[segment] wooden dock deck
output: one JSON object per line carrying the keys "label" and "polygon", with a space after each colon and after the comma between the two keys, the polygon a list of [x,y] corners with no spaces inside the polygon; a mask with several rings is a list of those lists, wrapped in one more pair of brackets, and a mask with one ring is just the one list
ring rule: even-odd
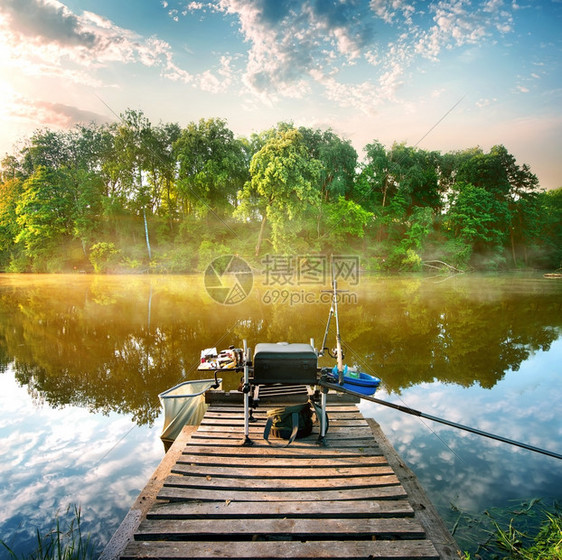
{"label": "wooden dock deck", "polygon": [[257,408],[250,433],[254,446],[243,446],[243,411],[240,405],[211,404],[199,428],[184,430],[106,548],[99,560],[234,558],[238,559],[317,558],[459,559],[460,554],[456,544],[410,470],[404,465],[375,422],[364,418],[355,405],[328,405],[330,425],[325,448],[317,445],[318,427],[310,437],[297,440],[288,447],[271,447],[262,439],[267,406]]}

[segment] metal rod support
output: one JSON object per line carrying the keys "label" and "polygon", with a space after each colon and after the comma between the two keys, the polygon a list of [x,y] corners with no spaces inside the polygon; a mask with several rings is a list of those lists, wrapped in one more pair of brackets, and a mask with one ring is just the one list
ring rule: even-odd
{"label": "metal rod support", "polygon": [[248,365],[249,359],[247,342],[244,338],[243,343],[244,374],[243,380],[244,398],[244,427],[245,443],[249,440],[249,374],[249,369]]}

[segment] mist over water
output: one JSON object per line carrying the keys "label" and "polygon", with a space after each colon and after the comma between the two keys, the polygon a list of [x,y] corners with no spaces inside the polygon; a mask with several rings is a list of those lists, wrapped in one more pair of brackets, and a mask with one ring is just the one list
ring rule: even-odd
{"label": "mist over water", "polygon": [[[0,516],[0,537],[18,553],[34,549],[35,529],[50,529],[56,512],[63,516],[70,504],[81,506],[85,532],[92,532],[92,539],[101,550],[163,456],[159,393],[184,380],[207,376],[197,371],[200,349],[261,342],[322,340],[329,310],[324,295],[327,285],[304,286],[291,282],[273,284],[256,275],[251,293],[237,305],[221,305],[206,293],[203,276],[171,276],[1,275],[0,288],[0,498],[6,506]],[[418,277],[398,278],[364,277],[340,286],[349,296],[340,303],[339,314],[346,362],[381,378],[384,384],[377,396],[435,415],[561,453],[562,427],[558,413],[562,397],[562,281],[529,276],[460,276],[447,279]],[[364,415],[375,418],[420,480],[450,527],[456,522],[456,507],[476,513],[530,497],[562,498],[562,466],[559,461],[364,402],[359,405]],[[224,389],[233,390],[238,386],[239,374],[224,374]],[[335,345],[335,333],[329,333],[328,345]],[[330,365],[333,360],[324,357],[321,365]]]}

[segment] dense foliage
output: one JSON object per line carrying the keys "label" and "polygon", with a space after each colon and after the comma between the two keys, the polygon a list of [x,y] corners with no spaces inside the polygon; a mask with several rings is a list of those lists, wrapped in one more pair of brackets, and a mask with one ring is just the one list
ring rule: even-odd
{"label": "dense foliage", "polygon": [[247,138],[236,138],[223,119],[203,119],[184,128],[172,123],[154,125],[139,111],[129,110],[114,124],[81,126],[66,132],[39,130],[14,154],[3,158],[0,179],[0,271],[133,270],[180,272],[203,270],[214,256],[235,253],[256,264],[266,253],[301,255],[332,252],[359,253],[367,270],[417,270],[430,261],[443,261],[457,268],[495,269],[520,267],[559,268],[562,258],[562,190],[541,192],[537,179],[526,164],[520,166],[504,146],[494,146],[488,154],[479,148],[444,154],[396,143],[389,150],[376,141],[366,146],[362,163],[352,145],[332,132],[284,124]]}

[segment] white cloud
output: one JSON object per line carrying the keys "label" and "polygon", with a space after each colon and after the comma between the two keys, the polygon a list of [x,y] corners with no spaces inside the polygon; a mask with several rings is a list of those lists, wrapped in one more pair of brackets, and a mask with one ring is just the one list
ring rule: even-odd
{"label": "white cloud", "polygon": [[324,81],[325,89],[325,94],[327,98],[337,102],[341,107],[350,107],[358,110],[373,117],[376,113],[376,108],[379,104],[379,99],[377,90],[374,85],[368,82],[352,85],[337,82],[334,78],[329,78]]}
{"label": "white cloud", "polygon": [[412,3],[405,0],[370,0],[370,9],[381,19],[386,23],[389,24],[393,23],[397,18],[400,13],[404,19],[405,23],[410,24],[412,20],[412,16],[415,12],[415,9]]}
{"label": "white cloud", "polygon": [[276,0],[220,0],[218,6],[226,15],[234,17],[237,21],[244,40],[249,44],[248,57],[243,81],[255,95],[273,97],[279,95],[293,97],[302,91],[303,83],[302,76],[318,70],[323,74],[328,74],[334,68],[353,61],[360,57],[364,48],[373,39],[370,19],[359,10],[356,2],[343,2],[335,0],[314,3],[291,0],[281,3]]}
{"label": "white cloud", "polygon": [[[322,2],[291,0],[216,0],[216,2],[190,2],[187,11],[219,12],[236,27],[247,46],[244,58],[237,59],[238,75],[232,73],[232,79],[224,83],[212,68],[194,78],[194,85],[208,91],[219,92],[228,86],[241,84],[248,93],[270,106],[283,98],[301,98],[314,90],[315,83],[325,88],[327,98],[342,107],[353,107],[371,116],[382,102],[404,103],[398,93],[409,77],[407,73],[421,57],[436,61],[443,52],[469,45],[481,46],[484,40],[492,40],[497,33],[505,33],[512,29],[511,13],[502,0],[488,0],[474,4],[465,0],[440,0],[425,7],[408,0],[372,0],[364,6],[355,0],[326,0]],[[361,80],[337,77],[362,61],[374,69]],[[391,39],[381,39],[381,31],[386,24],[387,31],[392,28]]]}
{"label": "white cloud", "polygon": [[496,98],[489,99],[491,98],[481,98],[475,103],[478,108],[483,108],[488,106],[498,101]]}
{"label": "white cloud", "polygon": [[498,10],[503,7],[505,1],[501,0],[489,0],[483,4],[483,11],[492,13],[497,11]]}
{"label": "white cloud", "polygon": [[178,72],[172,60],[172,49],[168,43],[155,37],[143,38],[133,31],[119,27],[109,20],[89,11],[79,15],[72,12],[65,6],[55,0],[9,0],[0,6],[0,42],[12,61],[24,72],[45,76],[60,74],[76,83],[99,87],[101,83],[92,77],[92,70],[116,63],[137,63],[150,67],[161,67],[164,74]]}
{"label": "white cloud", "polygon": [[498,9],[503,6],[503,0],[491,0],[483,4],[480,8],[472,6],[465,0],[442,0],[429,8],[433,13],[434,24],[426,31],[419,31],[419,36],[415,48],[420,55],[432,59],[436,59],[443,49],[449,49],[469,44],[479,44],[484,40],[492,36],[494,29],[503,34],[513,31],[513,20],[511,15],[508,11]]}

